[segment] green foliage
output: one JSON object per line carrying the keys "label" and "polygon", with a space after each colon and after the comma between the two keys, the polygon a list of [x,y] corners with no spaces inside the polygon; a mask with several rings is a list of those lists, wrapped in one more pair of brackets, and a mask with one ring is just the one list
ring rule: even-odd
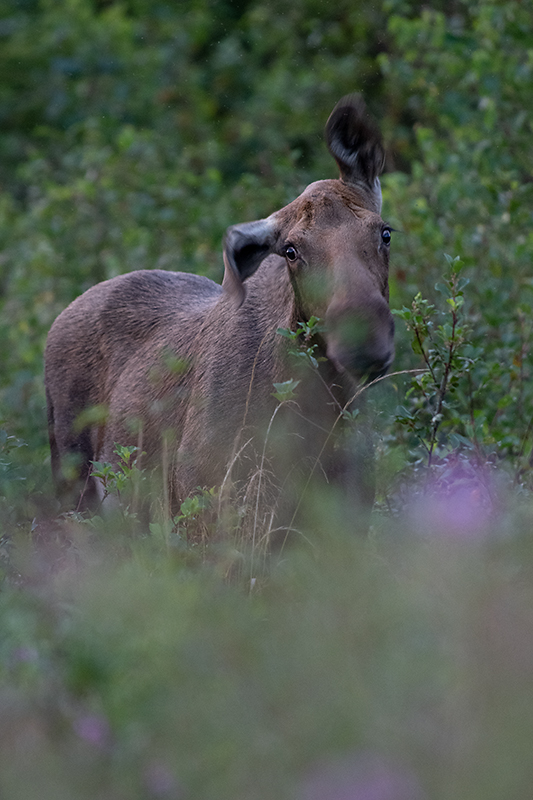
{"label": "green foliage", "polygon": [[26,476],[16,460],[16,452],[21,448],[25,447],[26,443],[14,436],[10,435],[4,428],[0,428],[0,537],[6,536],[5,543],[8,539],[7,529],[5,535],[2,529],[8,522],[12,523],[18,519],[17,508],[21,501],[22,488],[20,484],[26,481]]}
{"label": "green foliage", "polygon": [[[531,340],[532,292],[530,270],[533,249],[531,205],[533,164],[531,150],[526,144],[532,133],[531,120],[525,112],[531,95],[531,49],[533,39],[526,9],[521,3],[480,2],[459,4],[454,14],[428,9],[417,15],[413,6],[390,3],[389,31],[398,50],[378,56],[386,79],[394,80],[394,95],[390,95],[390,108],[400,121],[398,131],[402,157],[410,160],[411,179],[396,173],[385,177],[387,207],[398,217],[392,221],[405,235],[395,236],[396,253],[392,284],[393,304],[403,304],[406,290],[411,298],[418,291],[432,303],[443,251],[460,253],[469,282],[470,357],[475,361],[468,395],[477,437],[509,459],[514,469],[523,470],[531,448],[531,415],[533,388],[527,354]],[[399,366],[408,366],[405,349],[400,355]],[[400,132],[408,119],[411,123],[402,140]]]}
{"label": "green foliage", "polygon": [[427,466],[431,466],[439,435],[447,428],[453,431],[458,425],[463,426],[466,409],[454,408],[452,398],[459,386],[462,379],[469,379],[476,360],[466,354],[470,330],[463,312],[464,292],[469,280],[460,277],[462,265],[458,257],[452,260],[448,255],[447,259],[452,272],[444,282],[435,287],[443,294],[447,305],[445,310],[439,312],[436,307],[423,298],[420,293],[416,295],[410,308],[394,311],[405,323],[412,336],[412,348],[415,353],[422,356],[426,369],[419,372],[411,379],[411,386],[405,395],[410,407],[401,407],[396,417],[398,422],[414,435],[422,446],[427,457]]}
{"label": "green foliage", "polygon": [[175,535],[192,544],[200,539],[205,543],[209,536],[215,534],[216,526],[212,512],[218,491],[217,486],[210,489],[204,489],[197,487],[196,493],[186,498],[180,505],[180,513],[173,518]]}
{"label": "green foliage", "polygon": [[11,467],[11,462],[9,457],[11,452],[18,448],[25,446],[25,443],[13,436],[10,436],[5,429],[0,428],[0,474],[2,477],[2,482],[8,479],[8,474]]}
{"label": "green foliage", "polygon": [[300,323],[295,331],[282,328],[277,329],[277,333],[282,336],[289,339],[294,345],[289,350],[290,355],[297,360],[302,361],[314,369],[318,369],[318,362],[322,359],[315,355],[318,345],[313,339],[318,334],[323,330],[323,326],[318,318],[312,315],[308,321]]}
{"label": "green foliage", "polygon": [[[123,494],[128,488],[132,492],[139,491],[139,485],[143,478],[142,470],[138,467],[138,461],[141,454],[138,447],[126,447],[115,443],[114,453],[118,454],[119,460],[118,466],[114,466],[108,462],[93,462],[92,475],[100,480],[103,490],[102,503],[110,495],[115,494],[126,513],[129,508],[123,504]],[[139,456],[132,457],[136,452]]]}
{"label": "green foliage", "polygon": [[313,797],[323,784],[365,790],[384,785],[411,790],[439,800],[455,795],[480,800],[528,796],[533,704],[530,682],[531,582],[532,553],[527,518],[516,515],[509,530],[496,518],[480,533],[457,537],[421,519],[377,535],[371,540],[355,539],[325,497],[317,497],[313,509],[317,547],[286,551],[281,562],[272,564],[268,584],[251,595],[221,579],[215,562],[193,568],[180,552],[161,553],[147,540],[137,540],[131,558],[80,539],[76,562],[45,581],[30,561],[21,565],[22,575],[35,588],[31,593],[7,588],[0,594],[0,740],[0,789],[5,800],[27,797],[133,797],[182,796],[226,799]]}
{"label": "green foliage", "polygon": [[199,494],[188,497],[180,506],[180,513],[175,519],[176,523],[193,518],[199,513],[205,510],[211,506],[215,490],[214,488],[207,490],[201,490],[199,487]]}

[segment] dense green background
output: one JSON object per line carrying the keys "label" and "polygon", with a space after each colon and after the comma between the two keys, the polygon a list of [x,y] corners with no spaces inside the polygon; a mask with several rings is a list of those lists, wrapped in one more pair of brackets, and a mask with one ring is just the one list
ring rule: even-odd
{"label": "dense green background", "polygon": [[[530,463],[533,435],[532,327],[533,281],[533,7],[524,0],[455,0],[428,4],[407,0],[269,0],[183,0],[173,3],[156,0],[0,0],[0,563],[5,577],[0,598],[0,789],[3,798],[301,798],[339,797],[349,783],[354,799],[523,799],[531,794],[532,656]],[[446,390],[431,471],[426,451],[439,388],[394,377],[372,392],[376,421],[380,511],[368,542],[353,541],[333,498],[311,508],[313,551],[287,555],[250,599],[225,581],[236,559],[242,561],[241,575],[256,576],[245,552],[173,552],[155,538],[133,541],[126,530],[73,528],[65,541],[55,528],[36,555],[28,546],[33,517],[52,511],[41,360],[47,331],[54,318],[74,297],[96,282],[137,268],[156,267],[194,271],[221,279],[221,240],[227,225],[265,216],[294,198],[309,181],[337,175],[321,133],[335,101],[350,91],[361,91],[383,130],[387,151],[383,216],[394,226],[391,274],[391,307],[408,309],[419,290],[440,309],[426,349],[434,359],[450,340],[449,305],[435,287],[449,269],[444,253],[462,258],[465,286],[460,355]],[[419,367],[423,361],[399,318],[397,369]],[[409,499],[408,488],[440,486],[426,501]]]}

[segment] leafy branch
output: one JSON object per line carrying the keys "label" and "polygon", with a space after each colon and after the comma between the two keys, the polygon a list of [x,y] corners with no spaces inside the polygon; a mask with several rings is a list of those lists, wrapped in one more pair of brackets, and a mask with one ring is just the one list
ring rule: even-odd
{"label": "leafy branch", "polygon": [[457,387],[461,377],[468,374],[476,361],[464,353],[469,340],[470,328],[464,313],[464,290],[470,281],[461,276],[463,265],[459,257],[445,255],[450,271],[443,283],[437,283],[435,289],[445,297],[446,308],[442,311],[419,294],[415,296],[410,308],[405,307],[392,313],[403,319],[412,336],[411,346],[414,352],[422,357],[427,370],[413,377],[405,398],[410,407],[399,407],[396,417],[398,422],[412,432],[418,439],[426,454],[428,467],[432,466],[442,424],[447,410],[451,409],[451,396]]}

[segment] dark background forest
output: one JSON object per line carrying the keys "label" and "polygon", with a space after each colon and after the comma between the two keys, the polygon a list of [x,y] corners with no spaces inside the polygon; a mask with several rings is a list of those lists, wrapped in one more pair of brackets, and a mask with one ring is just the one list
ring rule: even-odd
{"label": "dark background forest", "polygon": [[[529,750],[533,734],[532,509],[533,386],[530,353],[533,319],[533,8],[528,0],[481,0],[423,3],[412,0],[292,0],[188,0],[172,3],[155,0],[0,0],[0,629],[0,793],[3,798],[322,798],[363,800],[528,798],[533,774]],[[244,547],[205,553],[152,536],[142,539],[79,519],[67,536],[35,551],[38,519],[56,512],[50,474],[43,381],[43,352],[49,325],[69,302],[96,282],[142,267],[191,271],[222,279],[221,241],[228,225],[264,217],[292,200],[310,181],[337,175],[323,138],[324,123],[338,98],[359,91],[382,129],[387,153],[383,216],[393,227],[390,306],[397,311],[397,371],[421,368],[426,372],[393,377],[372,390],[378,482],[376,516],[368,539],[354,539],[332,497],[317,506],[313,548],[290,553],[248,594],[254,580]],[[236,560],[249,583],[227,581]],[[192,521],[199,503],[182,510]]]}

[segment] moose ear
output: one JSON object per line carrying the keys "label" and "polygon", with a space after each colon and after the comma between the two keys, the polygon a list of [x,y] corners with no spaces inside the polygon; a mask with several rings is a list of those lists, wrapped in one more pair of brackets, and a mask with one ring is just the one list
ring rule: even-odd
{"label": "moose ear", "polygon": [[243,282],[256,271],[264,258],[274,251],[277,227],[272,216],[266,219],[233,226],[227,229],[224,241],[224,257],[225,273],[223,283],[224,288],[233,294],[240,306],[244,300],[245,294]]}
{"label": "moose ear", "polygon": [[360,95],[352,94],[344,97],[337,103],[326,124],[326,139],[329,150],[337,162],[340,170],[341,178],[345,183],[362,184],[379,194],[379,204],[381,208],[381,193],[378,179],[384,168],[385,156],[381,135],[377,125],[367,112],[365,104]]}

